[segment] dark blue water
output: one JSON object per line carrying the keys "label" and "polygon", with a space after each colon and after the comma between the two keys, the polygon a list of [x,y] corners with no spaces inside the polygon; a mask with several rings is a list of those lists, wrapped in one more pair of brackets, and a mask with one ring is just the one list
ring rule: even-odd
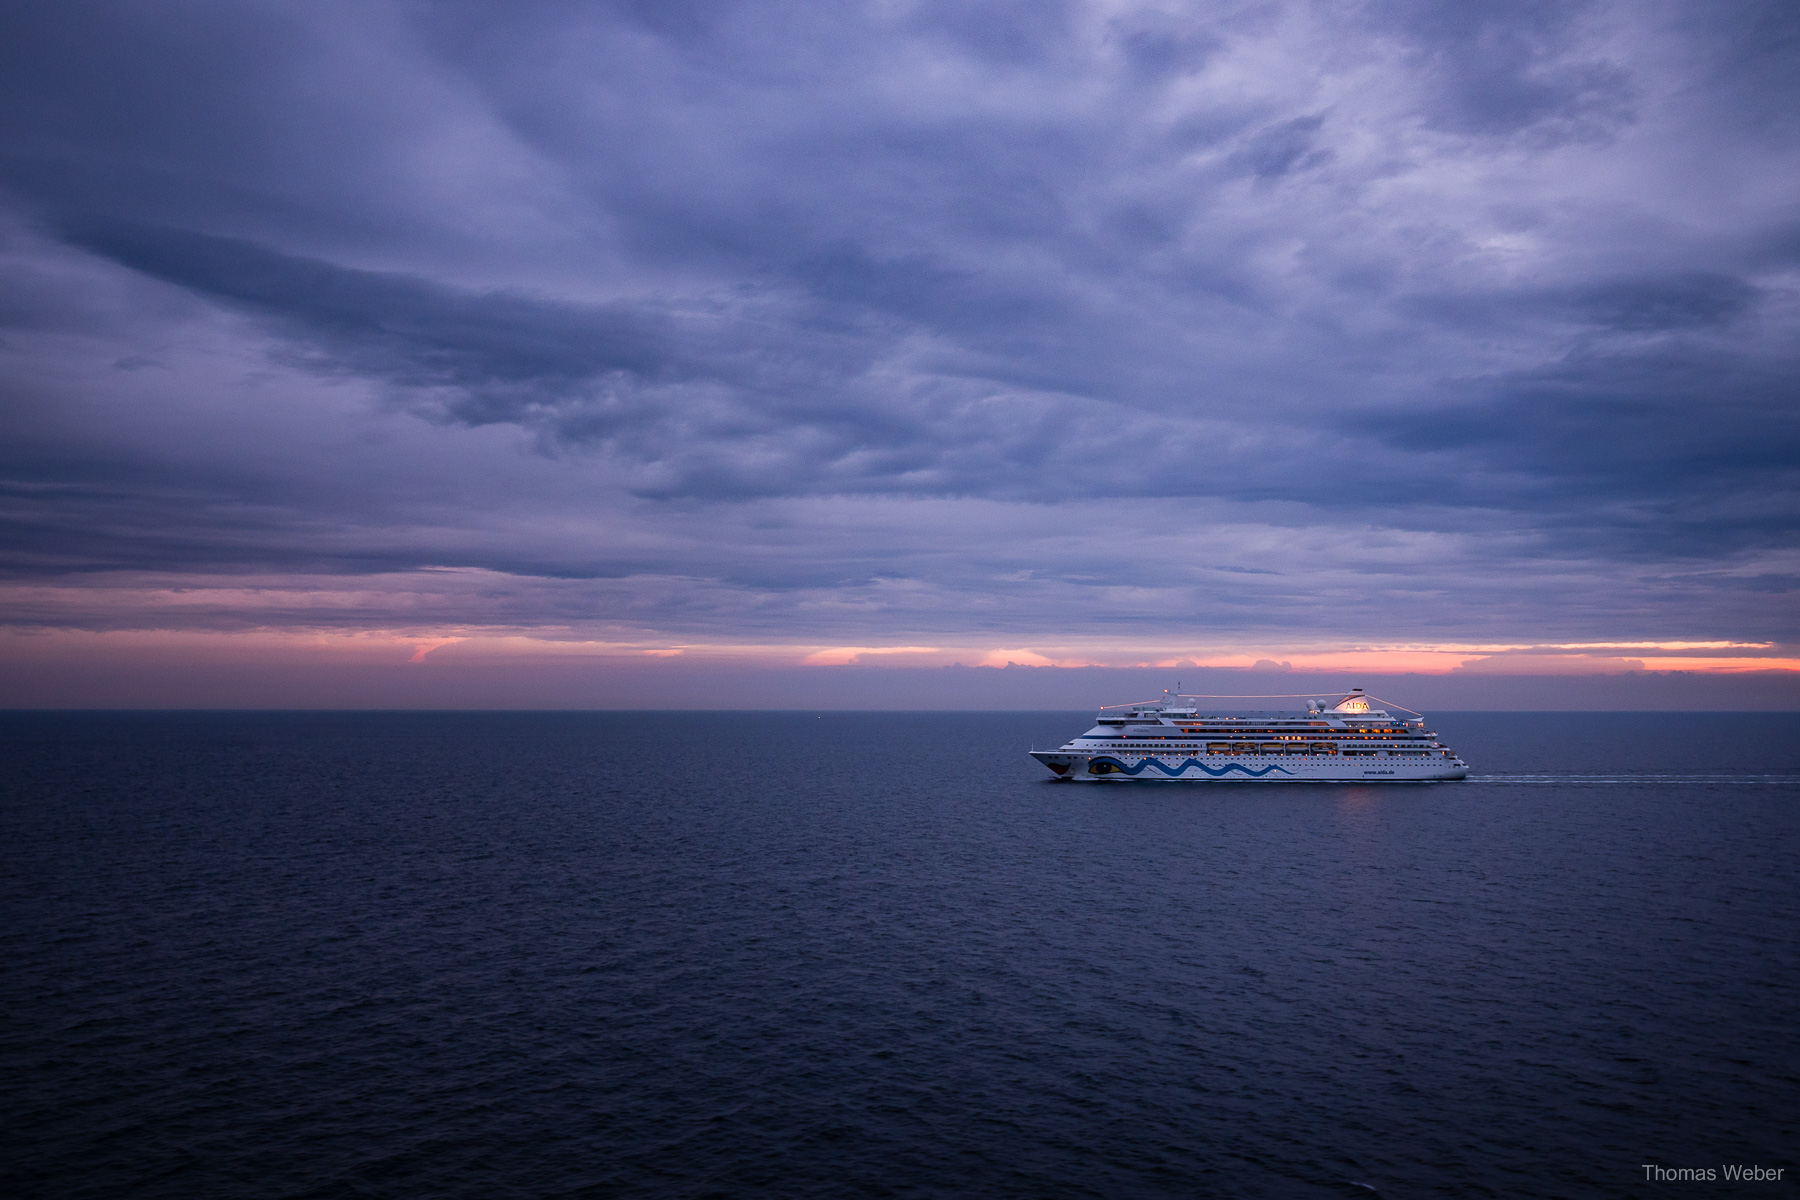
{"label": "dark blue water", "polygon": [[[1058,785],[1022,753],[1085,729],[1089,714],[0,714],[0,853],[3,863],[0,1186],[9,1197],[1098,1196],[1608,1196],[1793,1192],[1800,1126],[1800,716],[1439,714],[1433,722],[1478,772],[1463,785]],[[1702,1169],[1741,1162],[1785,1169],[1781,1184],[1645,1184],[1643,1164]]]}

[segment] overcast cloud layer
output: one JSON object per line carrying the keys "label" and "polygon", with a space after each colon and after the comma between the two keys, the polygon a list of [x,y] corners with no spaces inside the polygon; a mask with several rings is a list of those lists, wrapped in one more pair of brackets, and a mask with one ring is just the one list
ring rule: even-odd
{"label": "overcast cloud layer", "polygon": [[986,638],[994,644],[1654,640],[1800,641],[1800,8],[1785,2],[980,3],[944,2],[63,3],[10,4],[0,22],[0,368],[7,621],[84,629],[512,629],[561,637],[881,646]]}

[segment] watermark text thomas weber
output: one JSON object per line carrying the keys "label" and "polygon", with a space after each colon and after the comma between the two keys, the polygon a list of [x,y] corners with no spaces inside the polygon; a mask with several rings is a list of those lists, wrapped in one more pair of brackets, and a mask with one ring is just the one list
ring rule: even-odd
{"label": "watermark text thomas weber", "polygon": [[1644,1163],[1645,1181],[1660,1182],[1716,1182],[1722,1180],[1740,1182],[1783,1182],[1785,1168],[1765,1168],[1757,1165],[1729,1164],[1716,1168],[1668,1168]]}

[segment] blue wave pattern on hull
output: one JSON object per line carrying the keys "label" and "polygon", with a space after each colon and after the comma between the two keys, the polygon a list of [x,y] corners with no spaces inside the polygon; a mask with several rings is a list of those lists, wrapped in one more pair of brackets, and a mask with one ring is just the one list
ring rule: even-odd
{"label": "blue wave pattern on hull", "polygon": [[1232,763],[1216,770],[1191,757],[1175,767],[1170,767],[1158,759],[1148,759],[1134,767],[1129,767],[1119,760],[1107,755],[1092,760],[1096,763],[1108,763],[1122,773],[1135,777],[1145,769],[1153,766],[1172,779],[1191,765],[1217,779],[1234,770],[1252,777],[1261,778],[1276,770],[1288,775],[1294,773],[1273,763],[1258,769],[1251,769],[1237,763]]}

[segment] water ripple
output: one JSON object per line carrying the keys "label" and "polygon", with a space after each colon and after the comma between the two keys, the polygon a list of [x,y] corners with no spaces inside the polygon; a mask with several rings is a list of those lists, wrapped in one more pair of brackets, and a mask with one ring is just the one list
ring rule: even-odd
{"label": "water ripple", "polygon": [[0,1099],[7,1111],[0,1178],[8,1197],[1032,1197],[1631,1196],[1642,1191],[1642,1165],[1788,1164],[1799,1104],[1799,721],[1792,717],[1444,715],[1445,737],[1483,772],[1464,785],[1138,788],[1047,784],[1021,748],[1065,737],[1083,716],[840,714],[15,714],[0,719],[1,929]]}

